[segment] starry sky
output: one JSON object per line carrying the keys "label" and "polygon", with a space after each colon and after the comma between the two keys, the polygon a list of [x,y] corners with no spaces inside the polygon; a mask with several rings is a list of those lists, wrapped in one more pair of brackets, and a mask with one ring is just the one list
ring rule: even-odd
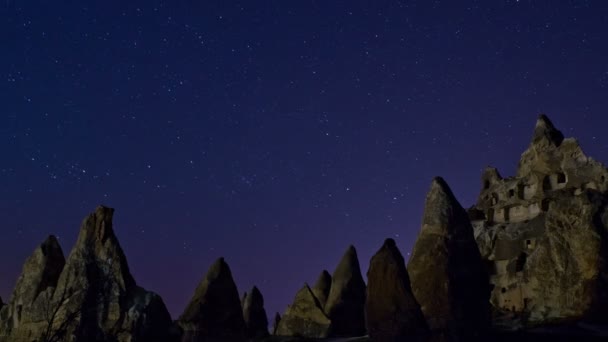
{"label": "starry sky", "polygon": [[529,143],[537,115],[545,112],[566,136],[576,136],[587,154],[608,163],[608,20],[608,2],[602,1],[176,1],[32,1],[8,0],[0,5],[1,26],[0,137],[2,156],[0,160],[0,295],[7,301],[26,257],[49,234],[57,235],[67,256],[76,239],[81,220],[100,203],[115,208],[114,227],[138,284],[161,294],[175,319],[179,315],[211,263],[220,256],[226,257],[241,293],[256,284],[265,296],[268,315],[283,311],[304,282],[313,283],[322,269],[333,270],[349,244],[356,245],[364,275],[371,256],[388,236],[394,238],[407,259],[420,226],[425,196],[433,176],[443,176],[465,208],[473,204],[480,189],[481,170],[487,165],[497,166],[504,176],[513,175],[520,155]]}

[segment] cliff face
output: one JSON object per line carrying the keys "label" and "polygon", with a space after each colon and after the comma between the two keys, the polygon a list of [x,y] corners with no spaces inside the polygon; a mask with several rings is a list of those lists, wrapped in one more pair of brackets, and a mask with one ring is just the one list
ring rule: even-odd
{"label": "cliff face", "polygon": [[[503,178],[495,168],[487,168],[482,176],[482,189],[476,205],[469,212],[479,249],[486,264],[492,286],[491,302],[498,313],[494,324],[506,324],[510,326],[529,325],[569,319],[589,318],[602,316],[608,306],[608,266],[606,262],[608,215],[607,207],[608,171],[604,166],[585,155],[576,141],[570,137],[566,139],[543,114],[537,121],[531,143],[519,162],[516,177]],[[509,316],[512,320],[501,319]]]}

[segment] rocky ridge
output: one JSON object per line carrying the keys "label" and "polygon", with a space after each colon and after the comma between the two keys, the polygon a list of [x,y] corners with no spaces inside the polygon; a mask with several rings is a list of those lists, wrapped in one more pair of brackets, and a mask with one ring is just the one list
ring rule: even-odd
{"label": "rocky ridge", "polygon": [[[608,170],[600,163],[585,155],[576,140],[564,136],[545,115],[537,119],[530,145],[522,154],[515,177],[503,178],[497,169],[489,167],[482,173],[481,190],[476,205],[465,211],[442,178],[435,178],[427,195],[422,226],[407,267],[393,240],[388,239],[371,260],[367,286],[363,280],[354,246],[349,247],[332,275],[323,270],[313,288],[305,284],[283,316],[275,315],[273,335],[312,338],[360,336],[366,334],[377,341],[424,340],[432,333],[440,332],[444,338],[462,337],[464,331],[473,331],[479,338],[492,325],[490,333],[503,329],[528,329],[549,324],[599,324],[607,327],[608,295]],[[83,220],[76,244],[66,259],[56,238],[51,235],[28,257],[8,303],[0,303],[0,342],[101,341],[133,342],[142,341],[239,341],[270,338],[262,294],[255,287],[240,300],[230,269],[222,257],[209,268],[179,320],[173,323],[162,300],[158,295],[137,286],[112,226],[113,209],[101,206]]]}

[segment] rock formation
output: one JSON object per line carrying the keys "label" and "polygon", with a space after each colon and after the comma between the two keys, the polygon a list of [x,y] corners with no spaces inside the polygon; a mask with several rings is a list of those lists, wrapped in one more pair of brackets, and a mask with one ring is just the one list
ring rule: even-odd
{"label": "rock formation", "polygon": [[242,340],[245,336],[245,324],[238,292],[229,267],[223,258],[219,258],[210,268],[204,278],[197,287],[192,298],[179,319],[179,324],[184,332],[183,341],[197,341],[215,339],[219,341]]}
{"label": "rock formation", "polygon": [[268,336],[268,322],[266,313],[264,307],[264,300],[262,294],[255,285],[250,292],[245,297],[243,303],[243,313],[246,329],[246,336],[250,338],[258,338]]}
{"label": "rock formation", "polygon": [[412,340],[422,340],[428,334],[428,328],[419,305],[414,297],[410,286],[410,282],[403,257],[396,246],[395,241],[391,239],[387,239],[379,251],[372,257],[367,275],[368,281],[365,310],[366,316],[367,331],[372,340],[385,342]]}
{"label": "rock formation", "polygon": [[156,294],[138,287],[130,272],[125,256],[114,233],[112,222],[114,209],[101,206],[84,219],[78,239],[68,258],[53,296],[53,302],[58,303],[65,301],[64,319],[78,312],[72,332],[74,340],[101,339],[114,338],[119,341],[159,341],[166,340],[165,336],[171,324],[171,318],[161,298]]}
{"label": "rock formation", "polygon": [[11,297],[8,303],[0,312],[0,341],[27,341],[26,336],[40,337],[47,328],[52,314],[51,299],[58,280],[65,264],[64,254],[55,236],[49,236],[43,243],[36,248],[31,256],[26,260]]}
{"label": "rock formation", "polygon": [[516,327],[529,324],[540,324],[554,321],[605,317],[608,306],[608,266],[606,242],[608,173],[603,165],[586,156],[574,138],[565,138],[545,115],[538,118],[530,145],[522,154],[515,177],[502,178],[496,169],[487,167],[482,176],[482,189],[476,205],[469,210],[480,252],[485,260],[493,288],[491,296],[491,304],[503,314],[499,317],[515,317],[514,321],[496,320],[495,324]]}
{"label": "rock formation", "polygon": [[[6,331],[11,331],[9,341],[26,341],[37,340],[48,341],[60,339],[67,342],[97,340],[130,341],[168,341],[167,334],[171,325],[171,318],[161,298],[157,295],[138,287],[130,273],[124,254],[113,231],[112,223],[113,209],[100,206],[83,221],[78,239],[64,266],[63,256],[56,239],[51,237],[42,245],[26,263],[23,276],[19,279],[6,315],[3,308],[2,324],[12,326]],[[31,305],[27,311],[27,321],[22,318],[27,305]],[[30,298],[36,298],[32,304]]]}
{"label": "rock formation", "polygon": [[334,272],[332,277],[330,290],[324,310],[332,323],[331,336],[360,336],[365,335],[365,298],[366,286],[361,274],[360,268],[355,248],[351,244],[348,248]]}
{"label": "rock formation", "polygon": [[438,177],[433,180],[430,190],[427,195],[421,229],[408,264],[408,270],[414,295],[419,303],[431,330],[438,330],[457,335],[483,330],[488,326],[490,318],[489,291],[488,278],[474,237],[473,230],[466,211],[460,205],[443,179]]}
{"label": "rock formation", "polygon": [[365,335],[365,296],[366,286],[362,278],[356,250],[350,245],[334,272],[333,277],[325,270],[320,274],[313,289],[306,285],[298,292],[294,301],[287,309],[276,329],[276,334],[283,336],[293,336],[311,338],[321,338],[329,336],[335,336],[348,337]]}
{"label": "rock formation", "polygon": [[279,324],[281,320],[281,317],[279,313],[277,311],[275,314],[273,326],[272,335],[277,335],[277,332]]}
{"label": "rock formation", "polygon": [[313,293],[319,302],[320,306],[325,307],[330,291],[331,287],[332,280],[331,276],[327,270],[323,270],[319,276],[312,290]]}
{"label": "rock formation", "polygon": [[309,286],[306,283],[305,286],[297,293],[293,303],[289,305],[283,316],[281,317],[275,334],[281,336],[288,336],[312,338],[325,338],[330,334],[331,322],[324,312]]}

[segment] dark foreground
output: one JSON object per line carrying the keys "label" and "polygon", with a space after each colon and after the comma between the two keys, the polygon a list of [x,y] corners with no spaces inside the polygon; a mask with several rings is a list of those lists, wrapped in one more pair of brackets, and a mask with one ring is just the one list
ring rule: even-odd
{"label": "dark foreground", "polygon": [[[482,336],[461,338],[451,338],[444,335],[433,335],[423,340],[411,339],[407,341],[425,341],[429,342],[452,341],[497,341],[538,342],[549,341],[553,342],[570,341],[582,342],[591,341],[608,341],[608,327],[604,327],[587,325],[570,326],[543,328],[532,329],[528,331],[514,332],[503,331],[490,333]],[[321,340],[292,337],[280,337],[272,336],[263,340],[263,342],[310,342],[314,341],[335,342],[361,342],[372,341],[369,337],[343,338],[334,338]],[[379,341],[382,342],[393,342],[391,341]]]}

